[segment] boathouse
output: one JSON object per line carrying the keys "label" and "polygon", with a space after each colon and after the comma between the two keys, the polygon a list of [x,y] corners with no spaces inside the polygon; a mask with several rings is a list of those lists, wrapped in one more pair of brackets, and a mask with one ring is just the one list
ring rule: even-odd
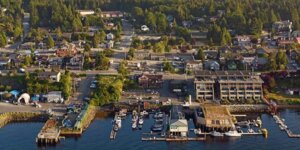
{"label": "boathouse", "polygon": [[188,124],[187,120],[186,120],[183,112],[182,111],[182,106],[179,106],[175,105],[177,106],[172,106],[172,108],[170,114],[169,127],[169,131],[171,136],[181,136],[186,137],[188,132]]}
{"label": "boathouse", "polygon": [[197,108],[196,107],[194,114],[195,118],[195,122],[196,126],[201,128],[201,130],[212,131],[216,130],[221,131],[227,131],[231,129],[234,125],[233,119],[230,113],[227,108],[220,105],[217,105],[207,104]]}

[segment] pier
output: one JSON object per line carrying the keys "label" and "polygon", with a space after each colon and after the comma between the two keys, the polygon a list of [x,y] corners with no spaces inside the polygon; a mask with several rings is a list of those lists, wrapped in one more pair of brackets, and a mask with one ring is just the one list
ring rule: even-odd
{"label": "pier", "polygon": [[39,144],[57,144],[59,142],[60,138],[60,129],[57,128],[57,121],[54,119],[49,119],[45,124],[41,130],[38,134],[36,139],[36,143]]}
{"label": "pier", "polygon": [[277,124],[279,124],[280,129],[286,132],[289,138],[300,138],[300,134],[294,134],[288,127],[285,123],[283,119],[276,115],[273,115],[273,117]]}
{"label": "pier", "polygon": [[113,128],[110,134],[110,139],[113,140],[116,138],[117,133]]}

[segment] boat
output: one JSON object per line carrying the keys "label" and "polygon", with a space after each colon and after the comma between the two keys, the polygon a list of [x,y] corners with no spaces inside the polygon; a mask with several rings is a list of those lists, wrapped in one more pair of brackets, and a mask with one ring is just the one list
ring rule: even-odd
{"label": "boat", "polygon": [[242,134],[237,132],[236,130],[230,130],[230,131],[223,133],[226,135],[224,136],[235,137],[241,137]]}
{"label": "boat", "polygon": [[115,124],[119,127],[117,128],[121,128],[122,124],[122,121],[120,116],[116,115],[114,120]]}
{"label": "boat", "polygon": [[144,121],[141,117],[138,122],[140,126],[141,125],[145,122]]}
{"label": "boat", "polygon": [[138,116],[134,115],[132,117],[132,122],[137,122],[138,118]]}
{"label": "boat", "polygon": [[250,122],[248,121],[243,121],[235,123],[239,126],[244,127],[246,126],[247,128],[250,124]]}
{"label": "boat", "polygon": [[163,118],[164,114],[162,112],[158,112],[154,114],[156,115],[153,116],[154,119]]}
{"label": "boat", "polygon": [[249,133],[254,133],[254,130],[251,128],[250,128],[246,131]]}
{"label": "boat", "polygon": [[221,133],[216,131],[212,131],[210,134],[211,136],[216,137],[222,137],[224,135]]}
{"label": "boat", "polygon": [[202,134],[201,129],[194,129],[194,133],[197,135],[201,134],[201,132]]}
{"label": "boat", "polygon": [[117,126],[116,123],[113,127],[113,129],[116,133],[119,129],[118,124]]}
{"label": "boat", "polygon": [[137,122],[133,122],[132,124],[132,128],[135,129],[137,128]]}
{"label": "boat", "polygon": [[161,132],[163,129],[163,125],[156,124],[152,126],[151,129],[153,132]]}
{"label": "boat", "polygon": [[146,116],[150,114],[148,112],[144,110],[144,111],[141,112],[141,115]]}

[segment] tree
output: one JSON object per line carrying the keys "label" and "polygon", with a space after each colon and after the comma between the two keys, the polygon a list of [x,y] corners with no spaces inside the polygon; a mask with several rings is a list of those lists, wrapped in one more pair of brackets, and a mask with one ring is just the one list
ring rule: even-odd
{"label": "tree", "polygon": [[165,61],[163,64],[163,67],[164,71],[168,71],[172,73],[175,71],[174,67],[172,65],[169,61]]}
{"label": "tree", "polygon": [[161,41],[157,43],[156,42],[153,48],[153,51],[157,53],[164,53],[165,51],[165,46],[163,42]]}
{"label": "tree", "polygon": [[127,76],[129,73],[126,66],[126,62],[124,61],[122,61],[119,66],[118,71],[118,72],[123,78]]}
{"label": "tree", "polygon": [[134,56],[135,50],[136,49],[130,48],[128,52],[127,60],[128,58],[128,60],[132,60],[133,59],[135,55]]}
{"label": "tree", "polygon": [[156,31],[156,18],[154,14],[152,12],[148,11],[147,13],[146,11],[146,16],[145,21],[146,25],[155,31]]}
{"label": "tree", "polygon": [[96,66],[97,64],[96,68],[102,70],[108,70],[110,66],[110,62],[109,58],[105,56],[104,52],[99,52],[97,56],[96,57]]}
{"label": "tree", "polygon": [[285,68],[288,63],[288,59],[285,52],[281,50],[277,53],[276,60],[277,64],[277,68],[281,70],[284,69],[285,69]]}
{"label": "tree", "polygon": [[8,43],[7,42],[7,38],[4,32],[0,32],[0,47],[3,47],[7,45]]}
{"label": "tree", "polygon": [[61,81],[62,85],[62,89],[61,87],[62,93],[65,99],[66,99],[71,95],[72,87],[72,80],[71,73],[68,71],[66,71],[64,75],[62,75],[60,83]]}
{"label": "tree", "polygon": [[159,13],[157,15],[156,13],[157,19],[156,23],[157,21],[157,30],[159,33],[166,32],[166,30],[168,26],[168,24],[167,19],[165,14]]}
{"label": "tree", "polygon": [[93,42],[92,40],[93,44],[93,47],[96,48],[98,47],[101,39],[101,36],[99,32],[96,32],[93,37]]}
{"label": "tree", "polygon": [[276,70],[277,68],[276,57],[275,52],[274,54],[273,52],[269,54],[268,59],[268,63],[269,61],[268,66],[269,70]]}
{"label": "tree", "polygon": [[56,31],[54,31],[58,39],[61,39],[62,37],[62,32],[60,27],[59,27],[54,30]]}
{"label": "tree", "polygon": [[99,38],[100,42],[104,42],[105,41],[106,33],[102,30],[100,30],[99,34]]}
{"label": "tree", "polygon": [[52,37],[51,35],[48,35],[47,41],[46,45],[47,43],[48,48],[53,48],[55,46],[55,42]]}
{"label": "tree", "polygon": [[203,61],[205,60],[205,55],[202,48],[200,48],[197,54],[197,57],[196,58]]}
{"label": "tree", "polygon": [[88,52],[92,50],[91,49],[90,44],[86,43],[84,47],[84,51]]}

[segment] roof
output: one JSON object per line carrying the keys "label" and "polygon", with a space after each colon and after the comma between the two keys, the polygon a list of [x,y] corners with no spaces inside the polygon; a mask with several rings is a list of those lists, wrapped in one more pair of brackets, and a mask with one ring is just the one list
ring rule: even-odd
{"label": "roof", "polygon": [[59,75],[59,72],[41,72],[37,74],[39,75],[37,76],[50,76],[55,75],[55,77],[58,73]]}
{"label": "roof", "polygon": [[188,126],[188,123],[186,119],[180,119],[178,120],[172,120],[170,121],[170,125],[172,125],[175,126],[173,125],[180,126]]}
{"label": "roof", "polygon": [[21,93],[17,90],[13,90],[9,93],[15,96],[19,95]]}
{"label": "roof", "polygon": [[206,126],[209,127],[230,127],[234,126],[234,124],[232,120],[232,117],[230,113],[227,108],[219,105],[212,105],[209,104],[202,106],[202,110],[204,115],[205,121]]}

